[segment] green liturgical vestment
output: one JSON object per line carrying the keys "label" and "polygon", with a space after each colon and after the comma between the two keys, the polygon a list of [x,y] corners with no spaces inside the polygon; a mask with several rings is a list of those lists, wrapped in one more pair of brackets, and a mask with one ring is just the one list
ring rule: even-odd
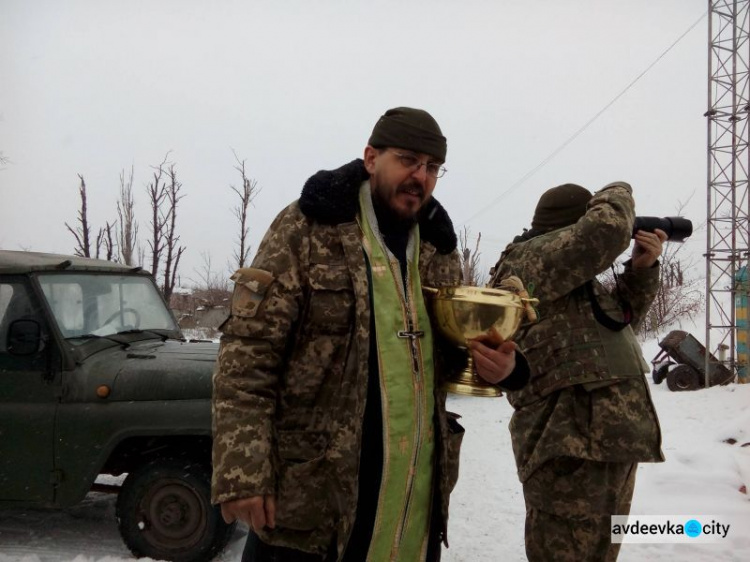
{"label": "green liturgical vestment", "polygon": [[375,561],[417,561],[425,559],[429,532],[435,447],[433,425],[434,399],[434,378],[432,337],[418,272],[419,230],[416,226],[411,229],[407,250],[407,273],[405,287],[399,262],[387,249],[379,232],[372,205],[369,182],[365,182],[360,193],[360,221],[364,235],[363,242],[371,270],[373,304],[382,406],[384,462],[375,523],[367,560]]}

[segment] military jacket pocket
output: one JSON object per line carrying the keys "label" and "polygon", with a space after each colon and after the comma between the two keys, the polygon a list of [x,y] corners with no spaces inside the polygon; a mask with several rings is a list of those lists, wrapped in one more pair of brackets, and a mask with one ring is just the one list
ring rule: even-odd
{"label": "military jacket pocket", "polygon": [[231,280],[235,282],[235,287],[232,299],[232,315],[242,317],[250,318],[255,317],[269,287],[274,279],[273,275],[269,272],[258,268],[243,268],[238,270],[231,276]]}
{"label": "military jacket pocket", "polygon": [[531,352],[536,360],[534,369],[542,376],[553,372],[556,379],[565,379],[575,377],[583,372],[590,373],[606,373],[606,358],[601,343],[589,333],[584,330],[573,328],[563,335],[558,334],[538,342],[538,347]]}
{"label": "military jacket pocket", "polygon": [[352,280],[347,265],[311,264],[309,274],[309,283],[311,291],[306,321],[306,325],[309,330],[319,333],[344,333],[350,331],[352,326],[354,313],[354,296]]}
{"label": "military jacket pocket", "polygon": [[325,457],[326,437],[321,433],[302,431],[279,431],[277,437],[278,450],[280,461],[276,506],[276,523],[279,527],[301,531],[309,531],[320,527],[326,520],[330,512],[328,501],[330,495],[326,475],[329,471]]}
{"label": "military jacket pocket", "polygon": [[557,389],[579,383],[586,379],[600,379],[607,374],[606,354],[601,342],[597,328],[586,301],[570,297],[555,303],[539,323],[532,326],[524,339],[522,347],[528,358],[532,375],[531,382],[525,393],[532,392],[544,397]]}

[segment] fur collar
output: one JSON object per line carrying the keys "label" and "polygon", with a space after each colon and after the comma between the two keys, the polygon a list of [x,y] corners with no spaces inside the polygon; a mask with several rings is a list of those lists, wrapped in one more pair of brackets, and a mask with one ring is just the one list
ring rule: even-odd
{"label": "fur collar", "polygon": [[[321,170],[308,179],[303,188],[299,202],[300,208],[305,215],[321,223],[332,225],[354,221],[358,210],[358,196],[361,183],[370,178],[361,159],[357,159],[335,170]],[[434,245],[440,254],[449,254],[457,248],[457,240],[450,217],[440,203],[433,197],[419,212],[418,220],[421,238]]]}

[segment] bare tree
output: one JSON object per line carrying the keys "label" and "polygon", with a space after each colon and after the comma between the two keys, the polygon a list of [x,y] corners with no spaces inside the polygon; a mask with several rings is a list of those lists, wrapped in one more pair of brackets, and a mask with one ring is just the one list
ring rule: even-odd
{"label": "bare tree", "polygon": [[477,237],[473,251],[468,247],[469,231],[468,227],[464,227],[463,232],[459,233],[459,240],[461,267],[463,279],[463,284],[473,286],[478,286],[483,283],[483,276],[480,272],[480,257],[479,246],[481,238],[481,232]]}
{"label": "bare tree", "polygon": [[134,199],[132,189],[134,173],[132,164],[130,174],[126,181],[125,170],[122,170],[120,176],[120,197],[117,203],[117,211],[119,219],[117,234],[117,239],[119,243],[119,252],[121,262],[130,266],[134,265],[134,255],[136,244],[138,229],[138,225],[135,219],[134,206]]}
{"label": "bare tree", "polygon": [[137,263],[141,265],[141,266],[146,262],[145,249],[142,245],[138,244],[137,256],[138,255]]}
{"label": "bare tree", "polygon": [[78,221],[81,225],[74,230],[66,221],[65,226],[72,233],[76,240],[76,246],[74,250],[75,255],[83,257],[91,257],[90,230],[88,219],[87,197],[85,180],[81,174],[77,174],[80,180],[79,193],[81,201],[81,205],[78,214]]}
{"label": "bare tree", "polygon": [[202,337],[214,338],[218,336],[218,326],[226,317],[226,311],[231,298],[231,290],[229,280],[226,275],[214,272],[210,255],[202,252],[203,266],[198,270],[194,270],[198,277],[190,280],[194,286],[189,296],[181,295],[174,295],[172,300],[180,310],[182,319],[181,326],[200,330]]}
{"label": "bare tree", "polygon": [[147,189],[151,211],[151,238],[148,242],[151,254],[151,272],[154,278],[157,278],[162,253],[165,240],[165,227],[167,219],[162,212],[162,206],[167,194],[166,188],[163,178],[169,152],[159,166],[153,166],[153,180],[148,184]]}
{"label": "bare tree", "polygon": [[684,245],[678,243],[666,242],[661,258],[659,286],[656,296],[641,329],[643,335],[654,336],[658,334],[683,319],[691,318],[703,310],[705,299],[704,295],[705,281],[701,276],[691,274],[698,270],[696,257],[683,257]]}
{"label": "bare tree", "polygon": [[[113,238],[113,225],[107,222],[105,227],[99,229],[96,239],[96,251],[95,256],[98,260],[102,257],[108,261],[113,261],[115,246]],[[101,257],[101,249],[103,245],[106,254]]]}
{"label": "bare tree", "polygon": [[215,272],[212,267],[212,262],[210,254],[203,252],[201,255],[203,263],[200,269],[196,271],[198,278],[191,280],[194,285],[194,295],[201,301],[201,305],[210,308],[214,308],[220,306],[225,305],[231,295],[230,283],[228,278],[220,273]]}
{"label": "bare tree", "polygon": [[166,188],[166,200],[168,207],[165,217],[166,221],[164,242],[166,251],[164,275],[164,279],[162,291],[165,298],[169,303],[174,287],[180,258],[186,248],[178,245],[180,237],[176,234],[176,224],[178,203],[184,196],[179,194],[182,184],[177,179],[177,175],[174,164],[170,164],[168,173],[169,179],[169,184]]}
{"label": "bare tree", "polygon": [[[78,212],[78,221],[80,225],[74,230],[66,221],[65,226],[72,233],[76,240],[76,246],[74,250],[75,255],[88,258],[93,257],[98,258],[103,258],[109,261],[113,261],[116,246],[113,237],[113,231],[114,225],[107,222],[105,227],[99,229],[94,239],[95,241],[93,249],[91,243],[91,229],[88,214],[87,194],[85,181],[83,175],[77,174],[80,180],[79,193],[81,201],[81,205]],[[104,250],[104,256],[101,255],[102,247]]]}
{"label": "bare tree", "polygon": [[233,150],[234,155],[237,162],[236,170],[240,173],[242,181],[242,188],[241,190],[232,185],[229,187],[239,196],[240,201],[233,210],[234,214],[238,221],[240,229],[237,244],[238,247],[233,254],[238,268],[244,268],[249,259],[250,247],[247,241],[249,231],[248,218],[248,207],[258,193],[257,181],[249,179],[246,174],[245,165],[245,160],[240,160],[235,151]]}
{"label": "bare tree", "polygon": [[[660,260],[660,274],[658,291],[640,330],[643,337],[656,336],[682,320],[691,318],[703,310],[705,303],[705,278],[698,273],[701,269],[698,263],[699,257],[686,255],[684,244],[675,242],[665,242]],[[678,215],[682,215],[684,210],[692,195],[684,202],[678,202],[676,209]],[[705,223],[695,226],[694,231],[703,230]]]}
{"label": "bare tree", "polygon": [[105,228],[106,232],[105,242],[106,252],[106,256],[105,256],[108,261],[117,261],[115,257],[115,250],[116,246],[113,237],[114,224],[107,223]]}

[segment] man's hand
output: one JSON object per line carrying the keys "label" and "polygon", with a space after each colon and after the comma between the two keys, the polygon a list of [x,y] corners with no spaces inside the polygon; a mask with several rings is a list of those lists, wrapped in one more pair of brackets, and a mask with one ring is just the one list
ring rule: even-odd
{"label": "man's hand", "polygon": [[516,344],[511,341],[506,341],[493,329],[493,333],[480,336],[468,342],[468,347],[471,352],[477,374],[490,384],[497,384],[509,376],[516,366],[515,358]]}
{"label": "man's hand", "polygon": [[238,519],[244,522],[253,530],[259,530],[265,527],[275,528],[275,499],[273,495],[264,495],[229,501],[221,504],[221,513],[225,522],[229,524]]}
{"label": "man's hand", "polygon": [[635,236],[635,245],[632,252],[631,260],[633,269],[650,268],[655,264],[662,252],[663,244],[668,238],[667,234],[663,231],[659,229],[655,229],[653,233],[641,230],[638,230]]}

